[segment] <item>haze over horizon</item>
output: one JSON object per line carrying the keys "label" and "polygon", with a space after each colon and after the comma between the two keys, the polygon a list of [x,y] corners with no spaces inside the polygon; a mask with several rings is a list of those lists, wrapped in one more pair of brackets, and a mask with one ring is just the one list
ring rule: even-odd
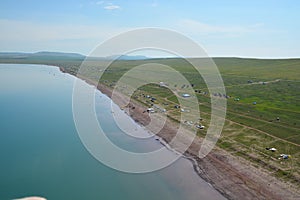
{"label": "haze over horizon", "polygon": [[[1,52],[37,52],[41,51],[72,52],[88,55],[96,46],[113,36],[128,30],[145,27],[154,27],[170,29],[181,33],[191,38],[203,47],[211,57],[244,57],[267,58],[293,58],[300,57],[300,42],[298,38],[300,34],[299,15],[300,2],[294,1],[260,1],[256,0],[248,2],[230,0],[225,2],[221,1],[174,1],[170,2],[164,1],[123,1],[119,0],[103,1],[84,1],[80,0],[70,1],[49,1],[45,2],[33,1],[13,1],[3,0],[0,6],[0,24],[2,28],[0,35]],[[164,57],[168,55],[155,52],[146,52],[145,55],[151,57]],[[138,51],[137,55],[144,54]]]}

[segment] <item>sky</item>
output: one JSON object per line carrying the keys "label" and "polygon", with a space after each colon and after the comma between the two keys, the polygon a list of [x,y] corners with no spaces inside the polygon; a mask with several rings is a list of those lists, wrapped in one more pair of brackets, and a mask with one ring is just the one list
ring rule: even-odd
{"label": "sky", "polygon": [[120,33],[133,29],[151,27],[163,28],[176,31],[190,38],[203,47],[209,56],[224,56],[270,58],[279,58],[300,57],[300,22],[300,1],[280,0],[260,0],[242,1],[238,0],[214,1],[188,0],[184,1],[174,0],[106,0],[102,1],[94,0],[54,0],[50,1],[32,0],[0,0],[0,52],[28,52],[49,51],[72,52],[88,55],[93,49],[106,40]]}

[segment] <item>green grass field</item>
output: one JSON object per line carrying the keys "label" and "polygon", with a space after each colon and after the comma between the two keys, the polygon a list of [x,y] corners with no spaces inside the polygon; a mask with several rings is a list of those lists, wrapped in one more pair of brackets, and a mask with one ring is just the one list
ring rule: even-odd
{"label": "green grass field", "polygon": [[[300,174],[300,64],[300,59],[285,59],[280,60],[228,58],[214,58],[214,61],[218,67],[223,79],[226,89],[226,93],[230,98],[227,99],[227,111],[226,122],[218,146],[226,150],[231,153],[252,161],[253,165],[265,168],[269,170],[277,176],[295,183],[296,181],[299,186]],[[211,115],[210,102],[210,95],[203,79],[189,63],[182,59],[174,58],[167,59],[155,59],[136,61],[114,61],[104,72],[99,82],[108,86],[113,87],[123,74],[136,66],[149,63],[158,63],[170,66],[182,74],[190,83],[194,85],[193,90],[197,91],[196,96],[199,102],[200,114],[202,119],[201,124],[207,127],[209,124]],[[156,84],[150,84],[140,87],[133,95],[134,99],[150,107],[154,103],[167,110],[166,114],[173,120],[180,121],[180,110],[173,107],[178,104],[177,96],[172,93],[169,89],[159,86],[159,82]],[[67,73],[76,74],[79,66],[81,62],[76,60],[68,60],[50,61],[23,59],[0,59],[0,62],[49,64],[64,67]],[[94,80],[98,80],[101,70],[107,61],[91,61],[86,63],[90,67],[82,73]],[[292,157],[286,160],[278,159],[280,154],[288,154]],[[174,85],[179,94],[183,87],[193,87],[185,85]],[[206,128],[198,131],[199,138],[205,136]],[[278,150],[275,152],[267,151],[265,147],[274,147]],[[155,97],[156,101],[152,102],[145,95]],[[136,77],[130,77],[133,79],[139,79]]]}

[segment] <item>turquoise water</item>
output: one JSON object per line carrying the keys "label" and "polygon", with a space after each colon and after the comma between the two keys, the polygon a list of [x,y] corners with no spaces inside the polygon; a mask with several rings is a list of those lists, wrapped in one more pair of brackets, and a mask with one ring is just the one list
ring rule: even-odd
{"label": "turquoise water", "polygon": [[[51,199],[75,200],[80,199],[121,199],[125,200],[140,199],[224,199],[221,195],[195,174],[190,162],[183,158],[168,167],[153,173],[141,174],[129,174],[120,172],[107,167],[92,157],[84,147],[77,134],[72,115],[72,91],[75,78],[67,74],[62,73],[55,67],[36,65],[16,65],[0,64],[0,71],[0,199],[12,199],[27,196],[42,196]],[[96,108],[99,119],[106,120],[106,129],[111,131],[111,138],[117,143],[130,148],[144,150],[159,148],[160,144],[154,139],[138,142],[133,138],[123,140],[118,137],[118,128],[105,117],[109,112],[102,102],[110,101],[107,97],[99,93]]]}

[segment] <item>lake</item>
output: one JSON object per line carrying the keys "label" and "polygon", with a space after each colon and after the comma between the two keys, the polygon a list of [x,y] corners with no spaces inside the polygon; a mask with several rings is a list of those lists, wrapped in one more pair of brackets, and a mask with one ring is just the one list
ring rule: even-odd
{"label": "lake", "polygon": [[[93,157],[85,148],[78,136],[73,119],[72,110],[72,94],[75,77],[68,74],[61,73],[57,67],[37,65],[0,64],[0,156],[1,160],[0,167],[0,199],[11,199],[29,196],[42,196],[48,199],[76,200],[89,199],[116,199],[129,200],[136,199],[153,200],[170,199],[174,200],[205,199],[223,199],[225,198],[196,174],[190,161],[181,158],[171,165],[159,171],[143,174],[132,174],[120,172],[104,165]],[[161,147],[160,142],[152,138],[140,142],[133,137],[129,138],[121,137],[122,133],[107,115],[110,113],[110,99],[97,91],[95,104],[98,120],[102,121],[111,139],[125,148],[144,151]],[[132,126],[137,126],[137,130],[144,130],[132,121]],[[123,113],[125,118],[130,118]]]}

